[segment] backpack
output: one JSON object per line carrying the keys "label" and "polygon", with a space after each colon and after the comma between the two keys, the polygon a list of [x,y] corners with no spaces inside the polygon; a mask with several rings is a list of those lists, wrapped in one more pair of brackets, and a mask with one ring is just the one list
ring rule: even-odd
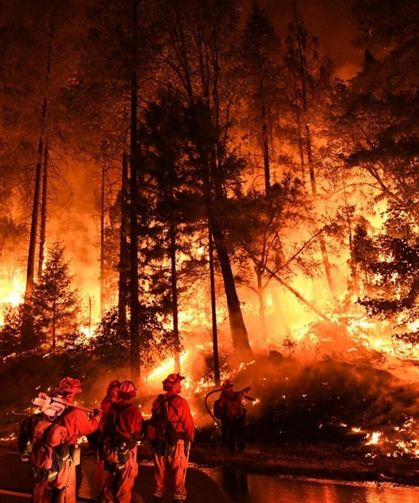
{"label": "backpack", "polygon": [[66,440],[67,431],[66,428],[54,422],[49,421],[45,419],[41,419],[35,426],[33,433],[33,445],[30,459],[35,479],[38,482],[46,481],[58,487],[60,484],[58,477],[65,464],[70,458],[69,446]]}
{"label": "backpack", "polygon": [[152,441],[153,447],[159,452],[165,451],[166,447],[173,448],[176,444],[179,437],[173,425],[169,420],[168,415],[168,406],[172,407],[177,413],[177,410],[171,402],[177,395],[168,396],[161,394],[158,398],[160,406],[157,414],[154,415],[147,423],[147,438]]}
{"label": "backpack", "polygon": [[33,432],[36,425],[43,417],[41,413],[37,413],[30,416],[26,417],[23,421],[20,426],[17,440],[19,453],[20,453],[22,462],[26,462],[30,461],[30,459],[33,447]]}
{"label": "backpack", "polygon": [[[126,439],[117,434],[116,428],[120,414],[133,405],[129,403],[120,408],[113,406],[113,408],[116,412],[113,417],[112,432],[112,436],[106,436],[103,440],[103,449],[104,467],[106,471],[116,474],[123,470],[129,458],[129,453],[137,445],[137,438]],[[109,430],[109,425],[106,426]]]}

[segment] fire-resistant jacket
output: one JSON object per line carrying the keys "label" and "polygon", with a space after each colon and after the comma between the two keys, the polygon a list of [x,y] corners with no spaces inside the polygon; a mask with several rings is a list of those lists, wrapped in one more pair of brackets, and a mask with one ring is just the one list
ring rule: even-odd
{"label": "fire-resistant jacket", "polygon": [[99,427],[100,432],[103,434],[107,416],[114,402],[112,402],[109,398],[105,398],[101,403],[100,409],[102,413],[100,420]]}
{"label": "fire-resistant jacket", "polygon": [[62,417],[58,418],[57,423],[65,427],[67,431],[67,442],[71,445],[75,445],[81,436],[88,435],[94,432],[99,426],[100,417],[96,416],[91,418],[87,416],[86,412],[75,408],[71,408],[64,413]]}
{"label": "fire-resistant jacket", "polygon": [[[193,441],[195,432],[194,428],[194,424],[190,409],[187,401],[180,396],[169,392],[163,395],[167,401],[167,408],[168,420],[173,426],[175,431],[179,433],[184,433],[185,437],[185,440]],[[157,397],[152,406],[152,419],[159,415],[161,404],[161,399]]]}
{"label": "fire-resistant jacket", "polygon": [[122,400],[112,405],[107,412],[103,430],[104,437],[111,437],[115,435],[125,439],[137,439],[140,435],[142,428],[143,417],[138,407],[125,400]]}

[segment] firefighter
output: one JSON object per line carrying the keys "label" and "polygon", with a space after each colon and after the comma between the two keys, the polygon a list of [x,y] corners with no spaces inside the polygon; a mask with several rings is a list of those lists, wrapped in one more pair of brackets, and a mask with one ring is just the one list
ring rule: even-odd
{"label": "firefighter", "polygon": [[101,492],[105,485],[108,477],[108,473],[104,467],[104,449],[103,442],[105,422],[111,406],[119,400],[119,391],[121,384],[121,380],[112,380],[109,384],[104,399],[102,400],[100,409],[102,413],[100,423],[97,432],[93,434],[94,438],[88,440],[97,451],[97,469],[96,480],[98,491]]}
{"label": "firefighter", "polygon": [[[36,424],[32,433],[33,449],[31,456],[31,462],[34,470],[35,480],[33,499],[34,503],[76,503],[76,466],[79,462],[79,451],[77,443],[79,436],[90,434],[98,427],[100,415],[97,411],[89,418],[85,411],[70,406],[63,406],[63,408],[59,415],[55,416],[53,407],[51,416],[47,413],[42,413],[41,418]],[[67,377],[62,379],[54,392],[55,397],[59,398],[68,403],[73,403],[75,395],[81,392],[81,385],[80,380]]]}
{"label": "firefighter", "polygon": [[[58,501],[61,503],[76,503],[76,468],[80,463],[80,455],[79,438],[90,434],[97,430],[100,422],[101,412],[95,409],[92,414],[88,415],[85,411],[75,408],[69,407],[62,416],[58,418],[57,422],[66,429],[66,441],[69,446],[70,457],[69,458],[68,477],[66,485],[61,491]],[[56,395],[71,403],[74,402],[75,396],[82,391],[80,380],[69,377],[65,377],[60,382],[55,391]]]}
{"label": "firefighter", "polygon": [[108,473],[106,481],[100,498],[101,502],[114,503],[130,503],[135,479],[138,473],[137,452],[137,444],[142,428],[143,418],[139,409],[131,401],[136,395],[137,389],[132,381],[126,380],[121,383],[118,390],[117,399],[110,407],[103,426],[103,441],[104,447],[105,469]]}
{"label": "firefighter", "polygon": [[177,374],[170,374],[163,382],[163,389],[166,393],[158,396],[152,404],[152,415],[147,432],[147,438],[151,441],[154,452],[154,499],[156,503],[161,501],[166,489],[166,476],[168,471],[172,471],[174,484],[174,495],[175,503],[183,502],[186,498],[185,480],[188,463],[188,455],[191,443],[194,439],[194,427],[192,415],[187,401],[179,395],[181,391],[181,381],[185,378]]}
{"label": "firefighter", "polygon": [[240,452],[245,449],[244,432],[246,410],[243,404],[243,399],[251,388],[247,387],[240,391],[234,391],[232,382],[227,379],[222,386],[222,391],[219,400],[220,420],[221,418],[223,445],[227,446],[231,452],[235,452],[237,448]]}

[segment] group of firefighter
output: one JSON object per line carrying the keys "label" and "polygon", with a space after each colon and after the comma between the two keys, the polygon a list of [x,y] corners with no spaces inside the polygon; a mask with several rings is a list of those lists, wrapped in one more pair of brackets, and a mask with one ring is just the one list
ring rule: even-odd
{"label": "group of firefighter", "polygon": [[[97,502],[131,503],[133,486],[138,473],[137,448],[141,437],[151,442],[154,461],[154,503],[161,502],[165,493],[167,476],[171,471],[174,488],[174,502],[179,503],[185,501],[187,496],[185,482],[190,450],[195,434],[193,418],[187,401],[180,396],[183,377],[179,374],[169,374],[162,383],[165,393],[158,395],[152,404],[151,419],[144,420],[140,410],[133,402],[138,390],[131,380],[114,380],[110,382],[100,408],[89,412],[74,404],[75,397],[82,391],[80,379],[68,377],[62,379],[46,405],[38,413],[28,416],[21,424],[18,441],[22,459],[30,461],[34,475],[33,503],[76,503],[76,468],[80,463],[80,450],[78,442],[85,435],[97,453],[96,485],[99,494]],[[243,429],[246,410],[243,405],[243,398],[250,388],[234,392],[232,382],[228,380],[223,383],[219,399],[214,403],[214,415],[221,423],[223,444],[232,451],[245,449]]]}

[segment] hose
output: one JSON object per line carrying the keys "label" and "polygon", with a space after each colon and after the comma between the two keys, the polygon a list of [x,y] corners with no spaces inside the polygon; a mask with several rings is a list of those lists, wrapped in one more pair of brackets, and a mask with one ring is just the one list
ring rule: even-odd
{"label": "hose", "polygon": [[218,426],[220,428],[221,428],[221,424],[219,420],[214,416],[208,405],[208,399],[212,394],[223,391],[222,390],[220,387],[220,389],[216,389],[211,391],[206,394],[204,401],[205,407],[208,413],[214,421]]}

